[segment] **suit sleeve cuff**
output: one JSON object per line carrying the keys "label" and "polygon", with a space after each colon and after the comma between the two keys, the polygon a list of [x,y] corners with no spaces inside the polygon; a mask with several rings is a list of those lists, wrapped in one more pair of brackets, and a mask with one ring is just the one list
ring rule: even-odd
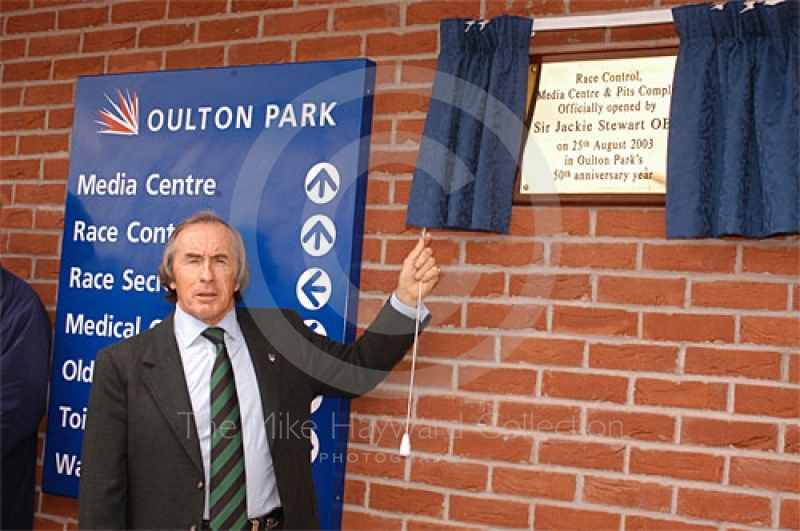
{"label": "suit sleeve cuff", "polygon": [[[403,315],[411,319],[416,319],[417,315],[417,308],[413,306],[410,306],[400,301],[397,297],[395,293],[391,294],[390,302],[391,306],[397,311]],[[430,312],[423,302],[421,302],[420,315],[420,320],[423,321],[429,316]]]}

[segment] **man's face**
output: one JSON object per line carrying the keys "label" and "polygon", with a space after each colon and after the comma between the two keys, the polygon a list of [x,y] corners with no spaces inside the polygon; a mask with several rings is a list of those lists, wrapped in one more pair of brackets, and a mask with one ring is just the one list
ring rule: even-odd
{"label": "man's face", "polygon": [[173,271],[175,279],[169,287],[177,292],[177,303],[182,310],[209,325],[216,325],[235,305],[234,294],[240,287],[235,278],[237,265],[229,230],[224,225],[217,223],[198,223],[186,227],[176,238],[176,251],[173,261]]}

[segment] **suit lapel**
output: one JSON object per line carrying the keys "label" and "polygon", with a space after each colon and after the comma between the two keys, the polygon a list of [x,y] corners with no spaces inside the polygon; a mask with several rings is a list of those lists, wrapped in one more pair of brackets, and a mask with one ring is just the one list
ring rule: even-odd
{"label": "suit lapel", "polygon": [[143,382],[150,391],[155,402],[180,443],[198,470],[203,471],[202,460],[191,401],[188,393],[185,375],[174,333],[173,314],[171,314],[154,329],[155,337],[141,360],[144,366]]}
{"label": "suit lapel", "polygon": [[[280,426],[275,424],[281,421],[279,414],[280,408],[280,377],[281,357],[271,343],[267,340],[259,326],[254,320],[247,309],[237,309],[237,317],[251,357],[257,379],[261,397],[262,409],[270,450],[274,460],[276,449],[274,443],[276,431]],[[262,326],[269,326],[265,322]]]}

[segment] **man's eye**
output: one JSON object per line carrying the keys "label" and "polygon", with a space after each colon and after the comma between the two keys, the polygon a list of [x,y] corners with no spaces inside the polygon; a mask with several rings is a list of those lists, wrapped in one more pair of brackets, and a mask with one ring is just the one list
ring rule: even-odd
{"label": "man's eye", "polygon": [[194,265],[200,263],[200,259],[196,257],[190,257],[186,259],[186,263],[189,264]]}

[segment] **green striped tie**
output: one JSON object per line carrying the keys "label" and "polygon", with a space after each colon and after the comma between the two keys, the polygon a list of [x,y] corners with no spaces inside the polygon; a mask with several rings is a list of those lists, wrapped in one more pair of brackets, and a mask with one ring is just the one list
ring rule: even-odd
{"label": "green striped tie", "polygon": [[211,378],[211,419],[212,425],[210,491],[210,527],[213,531],[234,529],[243,530],[247,523],[247,513],[244,450],[241,425],[241,419],[232,367],[224,341],[224,330],[217,327],[209,327],[201,334],[216,346],[216,355]]}

